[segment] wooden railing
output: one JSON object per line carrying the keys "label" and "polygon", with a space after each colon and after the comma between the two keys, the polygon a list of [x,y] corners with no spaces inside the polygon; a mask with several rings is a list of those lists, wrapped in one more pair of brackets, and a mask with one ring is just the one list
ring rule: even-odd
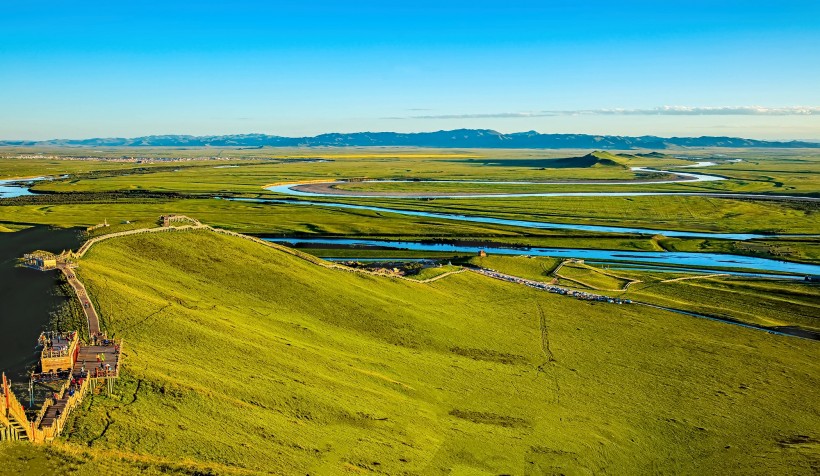
{"label": "wooden railing", "polygon": [[95,244],[102,241],[117,237],[146,233],[151,233],[171,231],[179,231],[205,228],[206,226],[194,219],[188,218],[195,224],[176,227],[163,227],[147,228],[130,230],[103,235],[89,239],[75,252],[69,252],[65,253],[64,258],[82,258],[89,249]]}
{"label": "wooden railing", "polygon": [[31,432],[32,426],[27,417],[24,408],[15,395],[10,389],[10,385],[4,373],[2,376],[2,405],[2,412],[5,420],[10,424],[12,419],[21,427],[31,441],[32,437]]}
{"label": "wooden railing", "polygon": [[[44,419],[47,412],[56,402],[51,398],[46,398],[33,420],[29,420],[23,407],[9,388],[9,384],[3,375],[2,395],[0,395],[0,422],[9,427],[14,422],[20,427],[30,441],[37,443],[50,442],[60,435],[72,410],[81,403],[83,398],[90,390],[93,383],[92,378],[84,378],[75,390],[73,395],[68,396],[60,414],[47,426],[42,425]],[[66,397],[66,393],[70,391],[70,380],[67,380],[55,394],[61,400]],[[116,369],[109,372],[102,371],[112,377],[116,376]]]}
{"label": "wooden railing", "polygon": [[47,344],[51,341],[44,334],[41,338],[41,342],[45,345],[41,353],[41,359],[61,357],[65,357],[70,355],[75,351],[78,341],[78,335],[76,332],[72,332],[67,340],[67,345],[59,350],[55,350]]}
{"label": "wooden railing", "polygon": [[50,397],[45,399],[32,424],[32,428],[39,428],[45,415],[48,408],[54,404],[54,402]]}
{"label": "wooden railing", "polygon": [[83,398],[90,388],[90,379],[82,379],[82,383],[72,396],[68,397],[65,406],[60,414],[54,421],[50,427],[43,427],[37,430],[44,432],[35,436],[43,439],[38,441],[50,441],[60,435],[67,419],[72,410],[81,402]]}

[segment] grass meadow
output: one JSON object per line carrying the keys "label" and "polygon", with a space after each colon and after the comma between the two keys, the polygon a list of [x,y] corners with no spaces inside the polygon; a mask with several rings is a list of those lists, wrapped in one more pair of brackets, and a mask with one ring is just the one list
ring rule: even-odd
{"label": "grass meadow", "polygon": [[95,395],[72,418],[65,442],[20,458],[68,458],[81,474],[111,464],[153,472],[278,473],[494,474],[695,472],[718,473],[800,473],[817,464],[816,408],[812,389],[818,385],[817,342],[782,337],[651,309],[583,302],[467,273],[454,274],[427,284],[326,269],[275,249],[203,231],[134,236],[103,242],[86,254],[78,271],[99,307],[107,331],[125,339],[126,366],[115,396]]}
{"label": "grass meadow", "polygon": [[[137,235],[100,242],[80,261],[78,270],[111,335],[124,338],[125,366],[114,395],[94,394],[72,415],[63,437],[52,445],[0,444],[0,473],[21,474],[360,474],[810,474],[820,467],[817,394],[820,378],[817,341],[781,336],[642,306],[584,302],[463,271],[422,283],[468,263],[533,280],[550,282],[560,261],[550,258],[453,256],[453,265],[424,269],[413,281],[325,268],[282,249],[205,231]],[[617,166],[567,167],[589,151],[512,151],[318,148],[314,149],[87,149],[42,151],[62,158],[0,159],[0,178],[70,175],[34,186],[43,195],[0,200],[0,232],[11,233],[37,225],[84,228],[108,220],[110,231],[153,226],[161,213],[187,214],[213,226],[266,237],[348,237],[465,241],[529,246],[738,253],[817,263],[820,253],[817,236],[738,241],[533,229],[404,216],[386,212],[216,200],[213,195],[275,198],[263,186],[274,182],[361,177],[495,180],[606,179],[633,175],[618,158]],[[818,235],[820,224],[814,203],[684,197],[618,197],[400,200],[339,198],[332,201],[527,220],[699,231]],[[670,281],[693,274],[605,269],[569,264],[559,269],[559,283],[645,302],[763,325],[820,330],[817,285],[783,280],[717,277]],[[720,157],[718,167],[682,170],[720,173],[730,181],[652,186],[658,190],[817,194],[817,151],[684,150],[671,157],[622,159],[631,166],[680,165]],[[305,249],[319,256],[451,257],[446,253]],[[91,153],[106,157],[141,156],[145,163],[78,158]],[[558,185],[555,190],[593,190],[600,186]],[[33,151],[5,149],[0,154],[11,155]],[[442,187],[421,182],[400,187]],[[646,190],[639,184],[617,189]]]}

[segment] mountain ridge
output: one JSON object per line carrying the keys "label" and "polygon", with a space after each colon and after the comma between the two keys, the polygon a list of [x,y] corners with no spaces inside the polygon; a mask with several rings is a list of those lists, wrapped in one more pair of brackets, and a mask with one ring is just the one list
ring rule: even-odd
{"label": "mountain ridge", "polygon": [[609,150],[717,147],[752,148],[758,147],[797,148],[820,148],[820,143],[805,141],[771,141],[722,136],[678,137],[597,135],[585,134],[544,134],[532,131],[505,134],[490,129],[458,129],[411,133],[383,132],[328,133],[303,137],[289,137],[257,133],[195,136],[182,134],[156,135],[127,138],[56,139],[40,141],[14,140],[0,140],[0,147],[40,147],[44,146],[61,147],[354,147],[358,146],[458,148],[561,149],[589,148]]}

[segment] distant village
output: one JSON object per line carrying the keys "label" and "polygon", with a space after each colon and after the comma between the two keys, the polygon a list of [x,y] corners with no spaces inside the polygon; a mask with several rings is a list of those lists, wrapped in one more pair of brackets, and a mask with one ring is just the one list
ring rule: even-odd
{"label": "distant village", "polygon": [[[87,156],[83,155],[79,156],[57,155],[35,154],[18,154],[7,156],[8,158],[23,159],[67,160],[107,161],[112,162],[138,163],[155,163],[176,162],[197,161],[210,160],[219,161],[238,160],[234,157],[201,156],[193,157],[153,157],[131,156],[110,157],[106,156]],[[274,159],[274,157],[253,157],[247,159],[257,160]]]}

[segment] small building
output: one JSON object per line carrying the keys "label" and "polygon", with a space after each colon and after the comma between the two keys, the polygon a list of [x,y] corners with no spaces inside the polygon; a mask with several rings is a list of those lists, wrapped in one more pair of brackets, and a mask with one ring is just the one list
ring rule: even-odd
{"label": "small building", "polygon": [[164,227],[169,227],[174,222],[189,220],[186,216],[182,215],[168,214],[170,215],[162,215],[160,218],[160,224]]}
{"label": "small building", "polygon": [[481,257],[486,257],[487,255],[486,251],[482,249],[482,250],[479,251],[478,256]]}
{"label": "small building", "polygon": [[49,270],[57,268],[57,257],[52,253],[45,251],[38,251],[40,250],[24,255],[24,264],[26,266],[40,270]]}

